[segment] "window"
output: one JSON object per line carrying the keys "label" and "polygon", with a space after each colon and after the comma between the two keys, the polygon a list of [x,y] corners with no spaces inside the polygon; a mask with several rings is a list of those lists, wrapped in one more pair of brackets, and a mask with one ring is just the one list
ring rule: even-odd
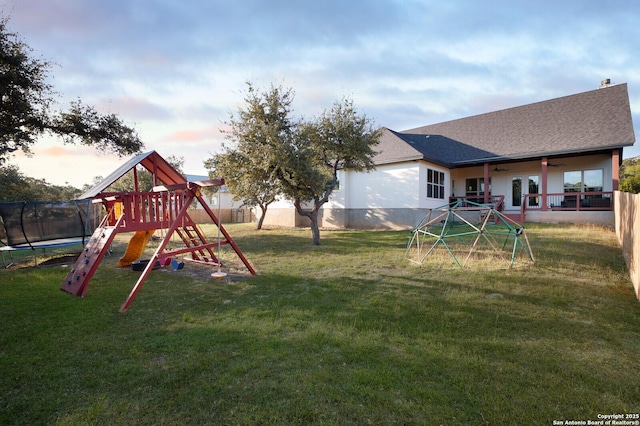
{"label": "window", "polygon": [[[539,176],[535,175],[528,176],[529,185],[528,194],[539,194]],[[529,207],[535,207],[539,206],[539,197],[529,197]]]}
{"label": "window", "polygon": [[603,192],[603,170],[586,170],[583,172],[584,176],[584,192]]}
{"label": "window", "polygon": [[430,169],[427,169],[427,198],[444,199],[445,197],[445,176],[443,172],[438,171]]}
{"label": "window", "polygon": [[596,170],[572,171],[564,172],[564,192],[599,192],[603,191],[603,169],[594,169]]}
{"label": "window", "polygon": [[522,177],[512,177],[512,206],[517,207],[521,206],[522,200]]}
{"label": "window", "polygon": [[[483,196],[485,191],[485,187],[484,178],[472,178],[470,179],[466,179],[466,192],[465,190],[467,196]],[[489,178],[489,196],[491,193],[491,178]]]}
{"label": "window", "polygon": [[581,192],[582,186],[582,171],[569,171],[564,173],[564,192]]}

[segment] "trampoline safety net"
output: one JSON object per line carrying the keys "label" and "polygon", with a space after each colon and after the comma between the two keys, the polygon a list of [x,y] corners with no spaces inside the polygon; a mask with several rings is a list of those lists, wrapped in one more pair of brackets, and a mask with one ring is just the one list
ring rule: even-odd
{"label": "trampoline safety net", "polygon": [[102,211],[100,206],[92,204],[90,200],[67,200],[63,201],[35,201],[0,203],[0,246],[18,246],[24,244],[68,238],[91,236],[96,226],[100,223]]}

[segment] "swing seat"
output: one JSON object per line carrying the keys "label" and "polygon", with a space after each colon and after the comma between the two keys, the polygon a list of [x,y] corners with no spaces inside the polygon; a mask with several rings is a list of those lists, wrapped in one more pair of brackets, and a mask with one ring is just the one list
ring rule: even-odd
{"label": "swing seat", "polygon": [[[134,271],[143,271],[147,266],[150,261],[149,259],[144,259],[146,260],[139,260],[131,263],[131,269]],[[153,267],[153,270],[159,269],[161,266],[159,261],[156,261]]]}
{"label": "swing seat", "polygon": [[175,271],[180,270],[184,268],[184,262],[178,262],[178,260],[177,259],[173,259],[171,262],[172,269]]}

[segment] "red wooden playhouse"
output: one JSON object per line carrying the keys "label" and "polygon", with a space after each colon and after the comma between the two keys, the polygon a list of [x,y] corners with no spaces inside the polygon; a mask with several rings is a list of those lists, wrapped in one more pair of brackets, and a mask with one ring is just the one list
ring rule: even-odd
{"label": "red wooden playhouse", "polygon": [[[163,158],[153,150],[136,156],[120,167],[100,183],[82,195],[81,199],[91,199],[95,203],[101,203],[105,208],[106,214],[86,245],[62,284],[61,289],[74,295],[84,297],[90,280],[107,252],[116,234],[122,232],[135,232],[130,241],[124,256],[120,259],[119,266],[128,266],[141,256],[151,235],[157,230],[166,230],[162,239],[121,308],[121,312],[126,311],[157,262],[162,263],[178,255],[191,254],[191,259],[220,267],[220,261],[216,255],[222,245],[230,245],[251,274],[256,275],[255,270],[221,224],[218,218],[203,199],[201,193],[201,187],[224,185],[223,178],[197,182],[189,182]],[[218,229],[218,238],[210,243],[188,213],[188,208],[195,200],[201,205]],[[132,169],[135,188],[133,192],[107,192],[106,189]],[[154,187],[150,192],[138,192],[137,166],[142,166],[152,174]],[[183,243],[183,247],[167,249],[169,242],[177,240]]]}

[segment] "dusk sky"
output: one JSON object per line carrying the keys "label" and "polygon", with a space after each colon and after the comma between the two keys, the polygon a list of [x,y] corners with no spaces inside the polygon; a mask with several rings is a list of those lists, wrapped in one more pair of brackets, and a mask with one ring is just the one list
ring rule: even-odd
{"label": "dusk sky", "polygon": [[[146,147],[164,156],[184,157],[186,174],[206,174],[202,160],[220,151],[224,123],[242,102],[246,80],[263,90],[274,84],[295,90],[294,117],[312,118],[345,96],[351,98],[359,111],[372,119],[376,125],[402,130],[597,89],[603,79],[610,78],[613,83],[627,83],[636,136],[640,134],[640,5],[637,1],[567,0],[452,1],[410,0],[232,0],[0,0],[0,11],[9,28],[33,49],[32,55],[56,63],[51,69],[51,82],[59,96],[59,109],[65,109],[77,98],[105,113],[114,113],[137,130]],[[10,159],[27,175],[61,185],[67,183],[79,187],[113,171],[127,159],[106,155],[50,138],[35,145],[32,159],[19,155]],[[624,158],[640,155],[640,142],[624,151]]]}

